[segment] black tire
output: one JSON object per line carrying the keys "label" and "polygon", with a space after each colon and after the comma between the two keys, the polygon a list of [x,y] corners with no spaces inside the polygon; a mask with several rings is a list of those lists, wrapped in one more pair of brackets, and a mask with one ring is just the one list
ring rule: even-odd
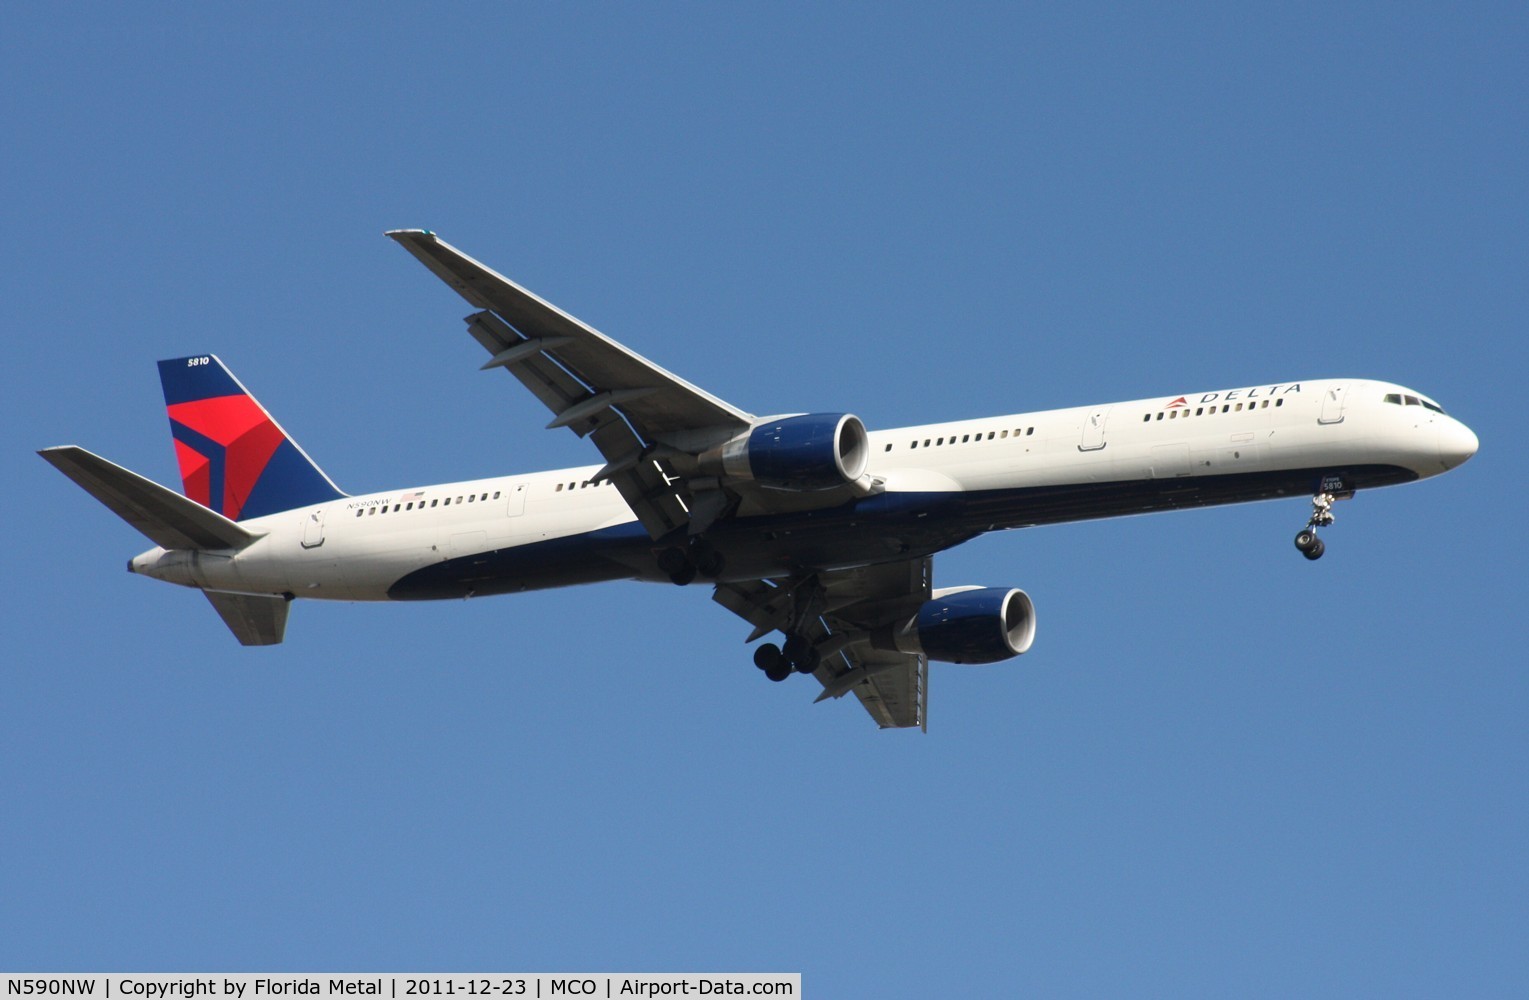
{"label": "black tire", "polygon": [[659,568],[672,579],[683,572],[686,568],[692,565],[685,550],[677,547],[670,547],[659,552],[656,557]]}
{"label": "black tire", "polygon": [[1308,528],[1298,533],[1294,540],[1295,547],[1304,554],[1308,554],[1309,558],[1313,558],[1309,554],[1312,550],[1321,544],[1316,532]]}
{"label": "black tire", "polygon": [[1318,538],[1312,547],[1304,552],[1305,557],[1309,560],[1314,561],[1322,557],[1325,551],[1325,544]]}
{"label": "black tire", "polygon": [[720,576],[724,569],[726,561],[722,553],[712,549],[707,549],[704,553],[698,554],[697,563],[700,574],[705,577],[714,579]]}
{"label": "black tire", "polygon": [[773,666],[779,664],[782,659],[781,650],[774,643],[765,643],[755,648],[753,655],[753,661],[756,667],[767,672]]}
{"label": "black tire", "polygon": [[804,656],[795,661],[795,667],[798,672],[805,674],[813,674],[821,663],[821,655],[814,649],[808,649]]}
{"label": "black tire", "polygon": [[693,582],[697,574],[696,566],[687,564],[681,569],[670,574],[670,578],[672,582],[679,586],[685,586]]}
{"label": "black tire", "polygon": [[787,637],[782,647],[782,656],[794,664],[801,662],[811,651],[811,646],[806,637],[799,634],[794,634]]}
{"label": "black tire", "polygon": [[781,682],[791,675],[792,671],[789,663],[783,658],[774,665],[765,669],[765,674],[768,679],[774,682]]}

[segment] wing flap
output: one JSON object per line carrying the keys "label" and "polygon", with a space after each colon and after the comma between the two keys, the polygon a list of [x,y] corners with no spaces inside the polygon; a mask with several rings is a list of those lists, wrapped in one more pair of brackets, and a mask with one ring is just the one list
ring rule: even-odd
{"label": "wing flap", "polygon": [[[923,655],[873,648],[866,640],[872,630],[905,622],[929,596],[932,562],[928,557],[772,581],[760,580],[718,584],[713,595],[715,601],[756,627],[750,641],[776,630],[796,630],[820,649],[829,650],[813,674],[825,688],[817,700],[836,699],[852,691],[874,721],[882,728],[927,727],[928,661]],[[804,620],[797,609],[804,598],[823,611]],[[811,599],[802,595],[813,590]]]}
{"label": "wing flap", "polygon": [[[590,412],[572,429],[581,436],[588,436],[607,461],[608,477],[652,538],[663,537],[688,523],[686,510],[660,468],[652,461],[643,459],[648,447],[619,412],[619,405],[609,405]],[[540,349],[528,350],[502,365],[555,415],[562,415],[594,398],[589,390]],[[468,318],[469,332],[495,358],[505,357],[534,341],[519,334],[492,313],[484,312]]]}

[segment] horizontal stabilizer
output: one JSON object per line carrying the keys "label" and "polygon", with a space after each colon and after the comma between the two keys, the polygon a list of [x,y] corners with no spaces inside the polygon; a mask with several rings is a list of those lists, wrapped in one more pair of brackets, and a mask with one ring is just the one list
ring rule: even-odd
{"label": "horizontal stabilizer", "polygon": [[40,450],[38,454],[153,542],[167,549],[208,549],[243,548],[260,537],[221,515],[173,491],[77,446],[62,446]]}
{"label": "horizontal stabilizer", "polygon": [[210,590],[202,591],[241,644],[248,646],[274,645],[282,642],[288,617],[290,599],[281,595],[251,594]]}

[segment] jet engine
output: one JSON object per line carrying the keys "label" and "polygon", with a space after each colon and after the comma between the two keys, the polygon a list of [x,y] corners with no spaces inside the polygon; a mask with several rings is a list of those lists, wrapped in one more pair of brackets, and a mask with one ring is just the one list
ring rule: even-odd
{"label": "jet engine", "polygon": [[732,481],[752,481],[769,488],[794,491],[823,491],[856,483],[864,476],[869,456],[869,441],[865,426],[858,417],[848,414],[808,414],[764,419],[748,431],[699,456],[702,470]]}
{"label": "jet engine", "polygon": [[1034,605],[1028,595],[1021,589],[961,587],[937,591],[903,630],[894,627],[872,637],[873,646],[905,652],[922,652],[932,660],[951,663],[982,664],[1002,661],[1026,653],[1033,642],[1036,626]]}

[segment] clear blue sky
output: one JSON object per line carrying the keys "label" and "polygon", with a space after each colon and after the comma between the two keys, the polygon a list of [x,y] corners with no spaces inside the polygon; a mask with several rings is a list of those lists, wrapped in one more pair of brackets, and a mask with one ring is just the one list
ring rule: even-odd
{"label": "clear blue sky", "polygon": [[[1529,980],[1529,747],[1522,425],[1529,262],[1529,18],[1522,4],[1198,6],[972,5],[19,5],[0,28],[0,175],[11,236],[0,245],[9,556],[3,565],[8,643],[0,702],[0,970],[800,970],[813,997],[998,996],[1510,996]],[[199,595],[125,574],[143,540],[31,453],[76,442],[165,483],[177,479],[153,361],[202,351],[219,353],[344,488],[361,491],[595,461],[509,378],[481,373],[460,300],[381,234],[393,227],[427,227],[673,371],[752,412],[850,410],[874,427],[1324,376],[1391,378],[1434,396],[1481,435],[1482,453],[1455,474],[1340,504],[1324,561],[1307,564],[1291,546],[1304,500],[1026,531],[985,538],[941,557],[936,582],[1025,586],[1040,609],[1035,651],[1003,666],[934,668],[929,733],[877,732],[856,704],[811,705],[810,681],[771,685],[749,664],[744,627],[702,590],[621,584],[434,606],[296,605],[284,647],[241,650]]]}

